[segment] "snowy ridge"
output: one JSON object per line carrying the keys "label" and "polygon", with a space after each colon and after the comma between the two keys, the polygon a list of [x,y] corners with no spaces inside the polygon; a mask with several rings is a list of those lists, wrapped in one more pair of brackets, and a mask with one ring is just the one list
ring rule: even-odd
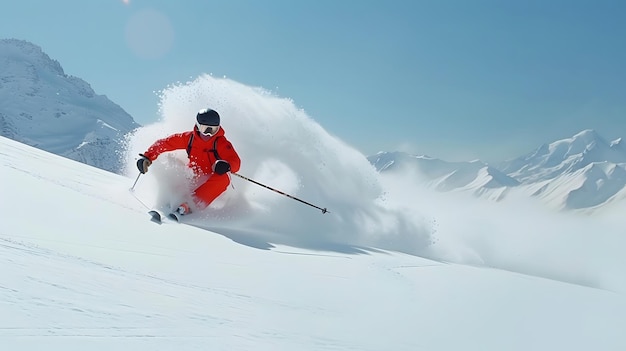
{"label": "snowy ridge", "polygon": [[397,170],[402,171],[415,171],[418,175],[426,178],[431,186],[438,190],[445,191],[449,191],[460,188],[465,187],[470,183],[474,183],[481,187],[496,188],[506,186],[514,186],[518,184],[516,180],[507,176],[496,169],[478,160],[467,162],[449,162],[427,156],[419,155],[412,155],[401,152],[381,152],[367,158],[380,172]]}
{"label": "snowy ridge", "polygon": [[101,95],[97,95],[88,83],[79,78],[66,75],[58,62],[49,58],[38,46],[25,41],[3,38],[0,42],[0,135],[110,171],[119,172],[122,167],[122,156],[119,152],[119,145],[123,140],[123,136],[138,126],[131,117],[120,107]]}
{"label": "snowy ridge", "polygon": [[620,142],[616,141],[609,144],[593,130],[585,130],[569,138],[556,141],[552,143],[543,145],[531,154],[500,164],[502,171],[524,183],[529,183],[552,179],[564,173],[574,172],[594,162],[626,163],[626,152],[619,147]]}
{"label": "snowy ridge", "polygon": [[399,152],[382,152],[368,158],[377,169],[382,172],[408,168],[417,175],[418,181],[440,191],[453,191],[466,192],[496,201],[504,199],[508,194],[519,193],[539,198],[553,208],[573,210],[586,209],[598,209],[610,200],[615,201],[616,196],[626,185],[625,171],[626,167],[626,155],[621,138],[609,143],[593,130],[584,130],[572,137],[542,145],[533,152],[521,157],[494,165],[487,165],[480,161],[462,162],[448,162],[424,156],[417,156]]}

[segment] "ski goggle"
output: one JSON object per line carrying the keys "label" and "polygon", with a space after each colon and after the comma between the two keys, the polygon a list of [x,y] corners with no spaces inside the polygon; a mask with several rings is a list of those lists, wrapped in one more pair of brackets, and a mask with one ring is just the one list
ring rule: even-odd
{"label": "ski goggle", "polygon": [[213,126],[205,125],[197,123],[197,125],[198,131],[204,135],[206,135],[210,136],[215,135],[218,131],[220,127],[218,126]]}

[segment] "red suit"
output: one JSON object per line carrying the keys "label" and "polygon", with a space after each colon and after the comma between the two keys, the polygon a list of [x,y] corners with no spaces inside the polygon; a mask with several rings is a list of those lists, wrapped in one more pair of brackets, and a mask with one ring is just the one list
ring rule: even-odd
{"label": "red suit", "polygon": [[207,206],[221,194],[225,191],[230,183],[230,178],[227,173],[220,175],[213,172],[213,165],[219,159],[227,161],[230,165],[230,171],[236,173],[240,168],[240,158],[230,142],[226,139],[224,129],[220,127],[217,133],[210,137],[205,136],[198,132],[195,126],[194,130],[182,133],[174,134],[170,136],[156,141],[143,155],[151,161],[155,161],[161,153],[181,149],[186,150],[189,157],[188,165],[198,177],[208,174],[208,179],[194,190],[194,199],[199,208],[203,208]]}

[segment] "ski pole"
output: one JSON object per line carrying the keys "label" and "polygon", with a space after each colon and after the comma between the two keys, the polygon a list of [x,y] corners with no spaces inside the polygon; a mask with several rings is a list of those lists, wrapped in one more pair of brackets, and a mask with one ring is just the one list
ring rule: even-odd
{"label": "ski pole", "polygon": [[140,171],[133,185],[130,189],[131,192],[133,192],[136,185],[142,173]]}
{"label": "ski pole", "polygon": [[329,212],[326,208],[322,208],[305,201],[283,192],[263,184],[251,179],[236,173],[230,173],[232,174],[246,180],[273,191],[277,193],[285,196],[305,204],[318,209],[322,211],[323,214]]}

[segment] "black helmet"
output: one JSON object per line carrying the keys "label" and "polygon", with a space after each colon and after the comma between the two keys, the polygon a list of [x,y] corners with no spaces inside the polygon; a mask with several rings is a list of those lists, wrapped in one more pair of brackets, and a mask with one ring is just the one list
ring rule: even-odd
{"label": "black helmet", "polygon": [[220,117],[218,113],[214,110],[210,109],[203,109],[198,112],[196,117],[198,125],[199,124],[211,126],[219,126],[220,124]]}
{"label": "black helmet", "polygon": [[197,121],[196,125],[199,132],[207,136],[212,136],[216,134],[219,129],[220,123],[220,118],[219,114],[215,111],[211,109],[203,109],[198,112],[196,117]]}

